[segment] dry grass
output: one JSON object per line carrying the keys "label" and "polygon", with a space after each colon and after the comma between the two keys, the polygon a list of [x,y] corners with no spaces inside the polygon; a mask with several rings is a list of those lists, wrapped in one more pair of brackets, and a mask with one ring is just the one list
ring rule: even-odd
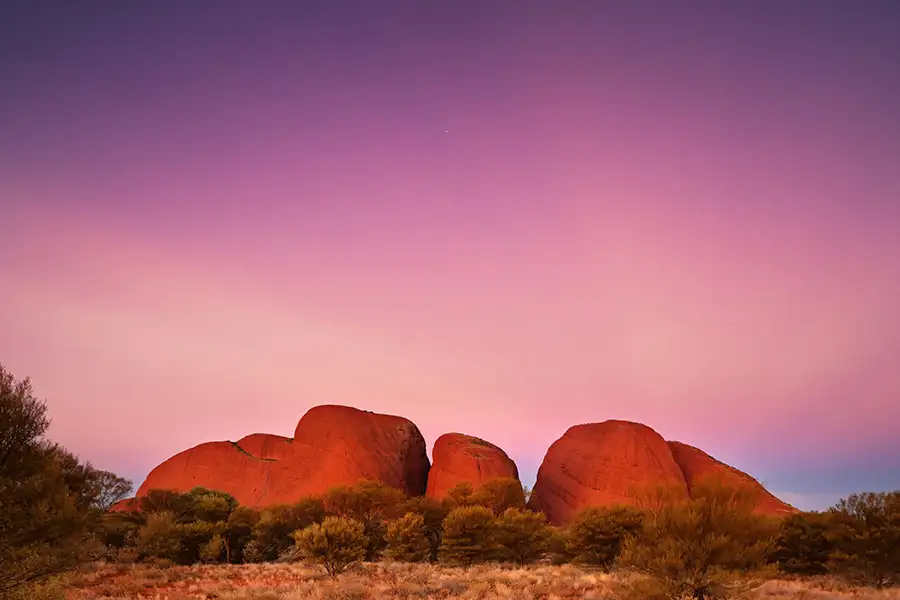
{"label": "dry grass", "polygon": [[[363,564],[333,580],[317,567],[300,564],[220,565],[182,567],[156,567],[148,565],[116,565],[100,564],[82,569],[66,582],[66,600],[125,599],[184,600],[207,599],[230,600],[408,600],[416,599],[509,600],[615,599],[616,576],[567,565],[518,568],[490,565],[467,569],[393,563]],[[767,582],[752,595],[756,600],[835,600],[849,598],[860,600],[900,600],[900,590],[881,591],[847,587],[831,580],[775,580]]]}

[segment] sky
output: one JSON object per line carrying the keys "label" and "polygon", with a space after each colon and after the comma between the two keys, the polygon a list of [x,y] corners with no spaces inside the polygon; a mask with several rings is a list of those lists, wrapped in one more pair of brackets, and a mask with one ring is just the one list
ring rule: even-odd
{"label": "sky", "polygon": [[344,1],[41,2],[6,0],[0,8],[0,362],[18,377],[29,376],[53,419],[49,435],[95,465],[141,482],[153,466],[190,445],[262,432],[291,435],[300,415],[317,404],[339,404],[404,416],[417,423],[430,446],[441,433],[458,430],[504,447],[531,486],[546,449],[572,425],[614,419],[637,420],[752,474],[780,497],[803,509],[823,509],[851,492],[900,489],[900,68],[900,3],[885,1],[712,2]]}

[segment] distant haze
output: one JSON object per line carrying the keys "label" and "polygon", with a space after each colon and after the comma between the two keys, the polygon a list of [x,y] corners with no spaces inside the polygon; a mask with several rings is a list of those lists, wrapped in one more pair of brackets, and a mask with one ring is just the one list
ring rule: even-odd
{"label": "distant haze", "polygon": [[13,0],[0,4],[0,360],[16,376],[30,376],[53,417],[51,436],[96,465],[140,481],[155,464],[194,444],[262,432],[291,435],[299,417],[315,404],[333,403],[406,416],[419,425],[430,447],[441,432],[458,431],[482,437],[506,449],[530,485],[547,447],[571,425],[615,418],[645,422],[668,439],[683,440],[757,477],[774,493],[802,508],[824,508],[849,492],[900,487],[900,2],[716,2],[276,1],[32,2]]}

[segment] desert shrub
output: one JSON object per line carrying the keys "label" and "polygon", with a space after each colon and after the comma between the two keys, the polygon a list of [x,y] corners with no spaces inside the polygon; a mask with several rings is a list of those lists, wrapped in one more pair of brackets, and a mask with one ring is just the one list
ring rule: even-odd
{"label": "desert shrub", "polygon": [[179,543],[179,549],[175,556],[169,557],[179,565],[188,565],[196,563],[202,560],[201,554],[203,547],[216,537],[221,535],[224,528],[224,523],[213,523],[198,520],[188,523],[178,523],[176,533]]}
{"label": "desert shrub", "polygon": [[446,496],[443,502],[447,512],[455,508],[467,506],[472,504],[473,487],[471,483],[467,482],[460,482],[448,491]]}
{"label": "desert shrub", "polygon": [[250,540],[244,547],[242,553],[242,561],[245,563],[259,563],[264,562],[265,558],[264,553],[261,548],[259,543],[255,540]]}
{"label": "desert shrub", "polygon": [[363,525],[358,521],[351,519],[339,517],[328,517],[320,524],[315,524],[294,533],[294,537],[298,549],[304,558],[324,566],[329,575],[333,577],[342,572],[355,563],[361,561],[365,555],[365,544],[366,540]]}
{"label": "desert shrub", "polygon": [[617,507],[605,508],[593,507],[585,510],[578,514],[569,525],[566,532],[566,554],[569,559],[575,562],[608,568],[614,563],[619,554],[622,543],[626,537],[639,531],[643,523],[643,514],[629,507]]}
{"label": "desert shrub", "polygon": [[181,543],[181,533],[172,512],[155,512],[148,515],[146,524],[139,529],[136,542],[136,546],[142,558],[164,558],[174,560],[180,551]]}
{"label": "desert shrub", "polygon": [[428,559],[431,563],[437,561],[443,534],[443,522],[448,512],[444,503],[422,496],[410,498],[406,504],[406,511],[422,516],[425,536],[429,544],[429,554]]}
{"label": "desert shrub", "polygon": [[539,559],[548,551],[552,532],[544,514],[516,508],[508,508],[496,522],[495,539],[499,547],[498,552],[498,558],[515,562],[519,564],[526,564]]}
{"label": "desert shrub", "polygon": [[186,520],[191,521],[221,522],[226,521],[233,510],[237,507],[238,503],[231,495],[224,492],[210,490],[200,487],[196,487],[187,494],[189,500]]}
{"label": "desert shrub", "polygon": [[900,491],[890,493],[872,493],[854,494],[840,501],[831,511],[835,520],[835,529],[833,537],[835,545],[831,560],[831,569],[849,579],[879,588],[887,587],[900,582]]}
{"label": "desert shrub", "polygon": [[239,563],[244,561],[244,550],[246,546],[252,539],[254,526],[260,521],[259,513],[251,508],[239,506],[232,511],[224,526],[223,539],[226,555],[226,562],[231,563],[235,562]]}
{"label": "desert shrub", "polygon": [[444,520],[444,532],[439,557],[442,562],[466,566],[496,558],[496,544],[495,540],[496,522],[494,514],[488,509],[482,506],[466,506],[453,509]]}
{"label": "desert shrub", "polygon": [[215,535],[206,542],[200,545],[199,550],[199,558],[204,563],[217,563],[221,561],[225,552],[225,545],[223,537],[220,535]]}
{"label": "desert shrub", "polygon": [[365,560],[374,561],[387,545],[385,538],[387,520],[405,515],[407,499],[404,493],[397,489],[379,482],[363,480],[352,486],[339,486],[328,491],[323,498],[326,512],[331,515],[355,520],[363,524],[366,541]]}
{"label": "desert shrub", "polygon": [[100,536],[103,544],[114,548],[121,548],[135,543],[138,531],[142,525],[146,522],[143,516],[138,513],[126,512],[115,512],[104,515],[101,522]]}
{"label": "desert shrub", "polygon": [[151,489],[138,500],[138,511],[146,515],[161,513],[169,513],[177,523],[192,521],[193,499],[190,495],[172,490]]}
{"label": "desert shrub", "polygon": [[550,535],[547,545],[548,549],[547,553],[552,565],[561,565],[572,561],[572,557],[570,551],[571,545],[569,542],[567,531],[562,528],[551,526]]}
{"label": "desert shrub", "polygon": [[323,500],[326,511],[328,515],[353,519],[362,523],[372,520],[385,520],[403,516],[407,500],[405,494],[397,489],[379,482],[362,480],[353,486],[340,486],[333,488],[326,493]]}
{"label": "desert shrub", "polygon": [[525,509],[525,493],[521,484],[517,478],[506,477],[502,478],[491,479],[483,483],[469,498],[469,503],[486,507],[496,515],[502,514],[508,508]]}
{"label": "desert shrub", "polygon": [[103,472],[94,469],[44,437],[50,422],[46,414],[46,404],[35,397],[29,379],[18,380],[0,365],[0,595],[28,594],[39,581],[67,570],[83,561],[99,556],[103,550],[99,544],[93,542],[93,534],[100,529],[100,516],[108,499]]}
{"label": "desert shrub", "polygon": [[828,573],[830,558],[835,548],[833,533],[835,526],[834,515],[827,513],[799,513],[786,518],[781,522],[774,546],[772,560],[777,563],[780,569],[787,573],[806,575],[818,575]]}
{"label": "desert shrub", "polygon": [[255,548],[260,552],[262,561],[273,561],[286,552],[294,543],[293,532],[321,522],[325,517],[325,510],[322,501],[316,498],[307,498],[295,504],[269,507],[261,511],[259,521],[253,526],[253,539],[256,543]]}
{"label": "desert shrub", "polygon": [[637,581],[642,599],[663,598],[669,599],[693,598],[698,600],[729,597],[734,594],[743,592],[758,582],[752,575],[764,574],[775,531],[767,520],[752,513],[756,500],[755,495],[713,484],[696,485],[692,490],[694,498],[686,502],[653,507],[649,510],[641,531],[624,539],[618,563],[647,577]]}
{"label": "desert shrub", "polygon": [[420,562],[429,558],[431,554],[431,549],[427,535],[424,518],[421,514],[408,513],[403,517],[389,521],[386,532],[386,555],[395,560],[406,562]]}

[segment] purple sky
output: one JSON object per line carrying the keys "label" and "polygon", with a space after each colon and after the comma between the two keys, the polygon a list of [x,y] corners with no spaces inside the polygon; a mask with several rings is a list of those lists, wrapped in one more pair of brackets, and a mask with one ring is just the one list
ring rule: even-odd
{"label": "purple sky", "polygon": [[885,1],[709,2],[343,1],[42,2],[7,0],[0,7],[0,362],[19,376],[30,376],[53,416],[52,436],[97,465],[141,481],[152,466],[192,444],[260,431],[289,435],[301,415],[314,404],[338,403],[407,416],[418,424],[430,445],[444,431],[484,436],[507,450],[530,485],[546,448],[572,424],[618,418],[638,420],[753,474],[777,494],[803,508],[823,508],[851,491],[900,489],[900,95],[900,3]]}

